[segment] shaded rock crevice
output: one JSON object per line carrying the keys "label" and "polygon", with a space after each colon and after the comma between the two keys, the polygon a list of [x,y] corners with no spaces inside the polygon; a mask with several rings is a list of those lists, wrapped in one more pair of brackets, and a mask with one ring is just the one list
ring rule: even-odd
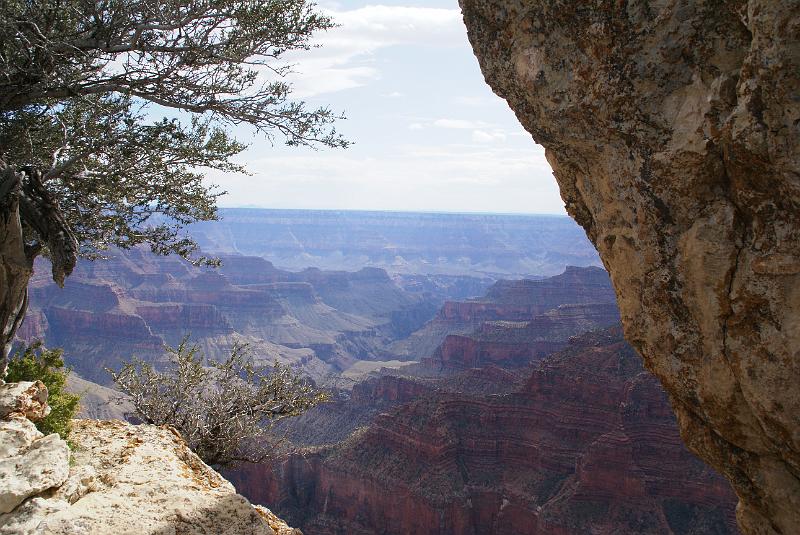
{"label": "shaded rock crevice", "polygon": [[614,284],[627,337],[666,387],[689,448],[730,478],[740,498],[739,520],[744,533],[792,533],[800,524],[800,253],[800,4],[762,0],[688,0],[571,2],[564,0],[460,0],[469,37],[489,86],[506,100],[535,140],[544,146],[567,208],[597,248]]}

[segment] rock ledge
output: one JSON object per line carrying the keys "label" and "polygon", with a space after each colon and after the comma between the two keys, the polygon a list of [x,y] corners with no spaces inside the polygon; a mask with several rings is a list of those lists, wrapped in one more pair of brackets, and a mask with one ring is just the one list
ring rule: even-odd
{"label": "rock ledge", "polygon": [[[0,534],[30,535],[37,534],[88,535],[230,533],[245,535],[303,535],[286,525],[266,509],[256,509],[242,496],[236,493],[232,485],[190,451],[178,433],[172,427],[136,426],[117,421],[75,420],[71,439],[76,445],[71,455],[66,443],[56,435],[43,436],[23,414],[31,414],[27,407],[46,406],[46,390],[41,383],[28,383],[22,387],[15,385],[0,385],[0,411],[9,405],[18,407],[0,422]],[[13,391],[14,403],[4,402]]]}

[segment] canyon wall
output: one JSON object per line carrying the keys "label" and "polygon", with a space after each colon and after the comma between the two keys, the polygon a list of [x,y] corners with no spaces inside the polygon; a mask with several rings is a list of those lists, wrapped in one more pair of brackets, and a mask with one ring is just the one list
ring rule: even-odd
{"label": "canyon wall", "polygon": [[[539,280],[499,280],[489,287],[482,297],[459,301],[447,300],[432,320],[411,335],[392,344],[390,348],[395,354],[418,359],[432,357],[434,361],[442,362],[440,345],[451,335],[471,335],[488,322],[497,322],[495,328],[502,332],[492,340],[497,343],[548,342],[525,353],[542,356],[562,347],[568,336],[592,329],[611,325],[619,321],[614,292],[606,270],[596,267],[584,267],[566,266],[564,273]],[[473,361],[464,365],[477,366],[479,362]],[[512,322],[525,323],[529,328],[524,325],[511,325]],[[543,339],[542,335],[548,330],[552,331]],[[451,343],[459,343],[454,339]]]}
{"label": "canyon wall", "polygon": [[[735,497],[726,481],[689,453],[682,444],[667,400],[655,378],[643,370],[637,354],[622,340],[619,328],[575,337],[567,349],[542,361],[536,368],[515,375],[495,367],[475,369],[438,381],[386,376],[367,381],[353,389],[350,406],[377,407],[380,414],[335,444],[326,443],[267,465],[244,467],[228,475],[239,491],[256,503],[266,503],[303,530],[320,535],[359,534],[469,535],[622,533],[700,535],[736,533],[734,518]],[[358,413],[338,411],[352,420]]]}
{"label": "canyon wall", "polygon": [[797,533],[800,528],[800,235],[800,3],[793,0],[603,0],[589,4],[570,0],[460,0],[470,39],[488,84],[508,103],[537,142],[544,146],[567,208],[598,249],[616,290],[626,336],[667,390],[683,436],[690,449],[725,474],[739,494],[738,521],[747,534]]}
{"label": "canyon wall", "polygon": [[62,290],[51,281],[44,262],[38,262],[30,286],[30,307],[18,337],[24,343],[41,338],[47,345],[63,347],[67,363],[85,379],[104,384],[111,380],[104,368],[115,368],[133,355],[157,362],[163,358],[165,343],[175,347],[187,334],[209,357],[221,359],[236,341],[249,343],[257,359],[268,364],[275,360],[295,365],[318,380],[346,368],[361,359],[376,360],[394,357],[383,347],[419,328],[433,316],[441,299],[403,289],[382,269],[368,268],[355,272],[332,272],[310,269],[299,272],[281,271],[262,258],[231,255],[222,257],[223,265],[218,270],[202,269],[170,257],[159,257],[137,248],[126,251],[111,251],[107,261],[81,262]]}

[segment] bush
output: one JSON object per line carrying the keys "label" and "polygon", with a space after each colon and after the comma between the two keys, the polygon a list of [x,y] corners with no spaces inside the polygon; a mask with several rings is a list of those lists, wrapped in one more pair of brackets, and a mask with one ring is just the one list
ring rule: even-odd
{"label": "bush", "polygon": [[48,401],[51,411],[49,415],[36,423],[36,427],[44,434],[58,433],[62,439],[67,440],[71,429],[71,421],[75,416],[79,407],[80,396],[64,391],[67,378],[71,370],[64,367],[63,353],[61,349],[45,349],[41,342],[35,342],[24,349],[20,349],[11,357],[8,367],[8,373],[5,380],[9,382],[30,381],[41,380],[48,389]]}
{"label": "bush", "polygon": [[217,362],[201,355],[197,346],[190,346],[185,338],[177,348],[167,347],[168,369],[159,372],[150,364],[137,358],[123,365],[119,372],[108,370],[121,391],[130,397],[138,416],[146,423],[157,425],[170,425],[177,429],[190,447],[207,464],[219,467],[232,465],[241,462],[260,462],[269,457],[276,443],[269,431],[278,420],[300,414],[327,399],[327,395],[296,374],[290,367],[276,363],[265,370],[256,370],[246,345],[236,344],[225,361]]}

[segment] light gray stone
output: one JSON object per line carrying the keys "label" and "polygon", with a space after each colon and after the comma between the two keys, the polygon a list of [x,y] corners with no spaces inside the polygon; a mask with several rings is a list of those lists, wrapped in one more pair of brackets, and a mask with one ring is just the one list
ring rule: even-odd
{"label": "light gray stone", "polygon": [[0,459],[4,459],[18,455],[31,446],[35,440],[42,438],[44,435],[36,429],[35,425],[31,421],[26,418],[17,416],[4,420],[0,420]]}
{"label": "light gray stone", "polygon": [[[28,500],[10,515],[0,518],[27,530],[19,533],[42,535],[144,535],[229,533],[240,535],[275,535],[270,523],[281,527],[286,535],[292,534],[292,530],[271,516],[262,514],[242,496],[237,494],[231,484],[197,457],[174,430],[145,425],[135,426],[117,421],[75,420],[71,438],[76,444],[70,476],[62,486],[48,493],[46,497]],[[22,520],[17,512],[22,512],[28,519]]]}
{"label": "light gray stone", "polygon": [[8,513],[29,497],[62,484],[66,481],[69,474],[69,463],[70,453],[67,444],[56,434],[52,434],[34,441],[26,450],[17,455],[0,460],[0,513]]}

